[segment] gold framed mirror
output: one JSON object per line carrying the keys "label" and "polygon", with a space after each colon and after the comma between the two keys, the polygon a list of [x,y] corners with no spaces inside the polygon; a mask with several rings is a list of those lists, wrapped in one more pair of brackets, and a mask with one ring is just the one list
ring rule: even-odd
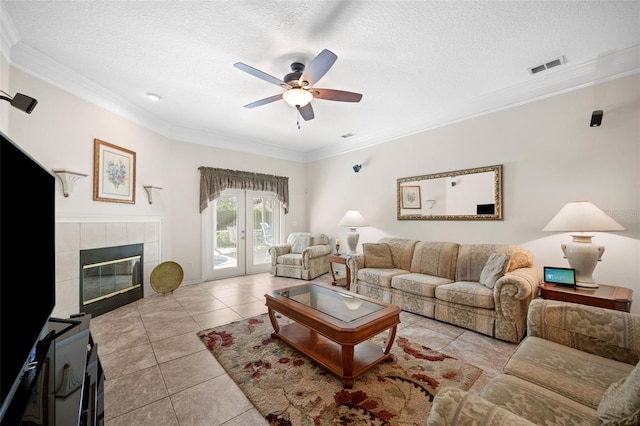
{"label": "gold framed mirror", "polygon": [[502,195],[502,165],[491,166],[401,178],[397,179],[397,220],[503,220]]}

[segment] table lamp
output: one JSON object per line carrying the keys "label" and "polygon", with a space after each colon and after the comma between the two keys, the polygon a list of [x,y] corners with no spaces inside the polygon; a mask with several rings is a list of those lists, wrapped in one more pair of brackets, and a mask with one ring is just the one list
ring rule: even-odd
{"label": "table lamp", "polygon": [[356,249],[359,239],[359,235],[356,231],[356,227],[368,226],[368,224],[359,211],[355,210],[348,210],[338,225],[341,226],[347,227],[350,229],[347,235],[347,242],[349,249],[349,254],[356,254]]}
{"label": "table lamp", "polygon": [[572,232],[573,242],[561,245],[564,256],[568,261],[571,268],[575,269],[576,277],[576,286],[591,288],[599,288],[591,276],[604,251],[604,246],[597,246],[591,242],[593,235],[582,234],[586,232],[598,232],[621,231],[626,229],[589,201],[576,201],[567,203],[551,220],[543,229],[543,231],[563,232]]}

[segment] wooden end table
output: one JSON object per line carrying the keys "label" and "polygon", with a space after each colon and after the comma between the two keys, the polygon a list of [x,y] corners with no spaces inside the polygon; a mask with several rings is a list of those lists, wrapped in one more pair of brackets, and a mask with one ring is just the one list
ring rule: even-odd
{"label": "wooden end table", "polygon": [[[348,255],[344,254],[331,254],[329,257],[329,262],[333,280],[331,284],[334,286],[338,285],[343,286],[348,290],[350,290],[350,283],[351,279],[350,274],[350,269],[347,263],[348,259]],[[333,263],[345,265],[346,277],[342,278],[336,279],[335,272],[333,267]]]}
{"label": "wooden end table", "polygon": [[562,301],[582,304],[592,306],[617,310],[626,312],[630,312],[633,290],[626,288],[612,285],[600,284],[598,288],[573,288],[544,282],[540,287],[540,297],[544,299]]}

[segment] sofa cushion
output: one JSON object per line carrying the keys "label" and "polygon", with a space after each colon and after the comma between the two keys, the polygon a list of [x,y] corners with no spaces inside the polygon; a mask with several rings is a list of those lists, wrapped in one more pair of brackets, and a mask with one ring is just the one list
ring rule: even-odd
{"label": "sofa cushion", "polygon": [[366,268],[362,269],[358,269],[357,274],[358,280],[363,281],[369,284],[381,287],[390,288],[391,286],[391,281],[394,276],[408,273],[408,271],[394,268],[389,269],[371,268]]}
{"label": "sofa cushion", "polygon": [[494,299],[492,290],[477,282],[471,282],[460,281],[438,286],[435,290],[435,296],[437,299],[461,305],[469,306],[477,308],[491,309],[495,309]]}
{"label": "sofa cushion", "polygon": [[503,276],[508,267],[510,256],[506,254],[499,254],[494,252],[490,256],[481,272],[480,278],[479,282],[488,288],[493,289],[497,280]]}
{"label": "sofa cushion", "polygon": [[410,272],[431,275],[452,280],[454,279],[459,244],[450,242],[433,242],[419,241],[415,246],[413,257],[411,263]]}
{"label": "sofa cushion", "polygon": [[627,425],[640,425],[640,361],[628,376],[615,382],[606,390],[598,407],[597,412],[604,425],[616,425],[620,426]]}
{"label": "sofa cushion", "polygon": [[457,281],[480,281],[480,275],[487,261],[492,253],[505,254],[510,255],[510,261],[506,272],[510,272],[516,269],[533,266],[533,255],[526,249],[519,246],[512,246],[500,244],[463,244],[459,246],[456,268],[456,275],[454,279]]}
{"label": "sofa cushion", "polygon": [[391,287],[406,293],[415,294],[431,298],[435,297],[435,289],[441,285],[453,282],[449,279],[423,274],[410,273],[408,274],[397,275],[391,278]]}
{"label": "sofa cushion", "polygon": [[397,238],[382,238],[377,242],[388,244],[392,253],[393,263],[393,267],[396,268],[408,271],[410,268],[417,240],[412,240]]}
{"label": "sofa cushion", "polygon": [[628,376],[634,365],[628,364],[591,354],[568,347],[564,345],[536,337],[529,336],[522,342],[505,367],[503,371],[508,374],[519,377],[586,406],[596,409],[604,393],[612,382]]}
{"label": "sofa cushion", "polygon": [[364,265],[365,268],[384,268],[388,269],[393,268],[393,261],[391,251],[389,245],[382,243],[363,243]]}
{"label": "sofa cushion", "polygon": [[507,374],[500,374],[490,381],[480,392],[480,396],[505,409],[538,425],[590,425],[599,426],[600,422],[596,410],[538,385]]}
{"label": "sofa cushion", "polygon": [[310,234],[306,233],[292,233],[289,237],[287,242],[291,244],[291,253],[295,253],[299,254],[302,253],[305,249],[311,245],[311,240],[312,238]]}
{"label": "sofa cushion", "polygon": [[301,254],[291,253],[289,254],[282,255],[277,258],[277,263],[279,264],[291,266],[302,266],[302,258]]}

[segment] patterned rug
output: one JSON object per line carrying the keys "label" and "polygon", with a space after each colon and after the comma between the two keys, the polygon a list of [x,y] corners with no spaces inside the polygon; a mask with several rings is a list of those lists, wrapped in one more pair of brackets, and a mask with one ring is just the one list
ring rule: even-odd
{"label": "patterned rug", "polygon": [[[261,414],[273,425],[327,425],[332,424],[367,425],[425,425],[435,393],[446,385],[468,390],[481,373],[481,369],[398,336],[392,349],[393,361],[382,363],[356,378],[352,389],[343,389],[341,380],[283,341],[270,337],[273,330],[267,314],[257,316],[199,332],[198,336]],[[387,332],[372,339],[381,346]],[[287,323],[287,319],[282,317],[277,320],[282,325]]]}

